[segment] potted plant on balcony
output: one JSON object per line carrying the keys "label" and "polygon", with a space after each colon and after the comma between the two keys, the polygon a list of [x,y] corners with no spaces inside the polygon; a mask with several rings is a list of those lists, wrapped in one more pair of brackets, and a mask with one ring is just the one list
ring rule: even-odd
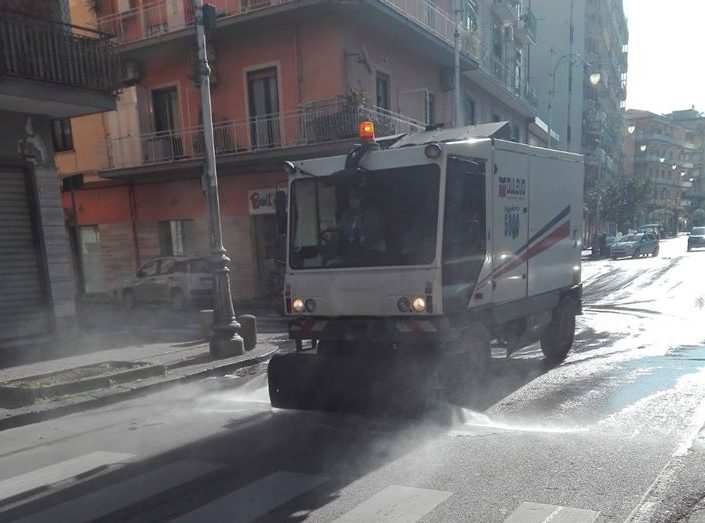
{"label": "potted plant on balcony", "polygon": [[311,103],[302,108],[301,123],[301,134],[300,141],[304,143],[340,140],[353,138],[357,136],[357,126],[362,114],[361,109],[366,102],[366,95],[363,90],[352,90],[348,96],[341,96],[334,99]]}

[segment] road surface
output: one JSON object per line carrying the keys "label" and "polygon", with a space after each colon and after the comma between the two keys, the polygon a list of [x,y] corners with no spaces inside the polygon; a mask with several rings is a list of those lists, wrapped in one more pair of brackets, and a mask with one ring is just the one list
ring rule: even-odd
{"label": "road surface", "polygon": [[564,365],[548,369],[535,345],[506,358],[501,350],[494,353],[490,384],[474,402],[474,410],[445,406],[419,419],[378,419],[323,413],[273,411],[269,405],[264,374],[185,386],[130,401],[0,433],[0,521],[47,522],[116,521],[331,522],[567,522],[680,521],[705,494],[704,434],[705,412],[705,252],[686,253],[685,237],[662,242],[660,256],[651,259],[584,262],[585,314],[580,317],[575,347]]}

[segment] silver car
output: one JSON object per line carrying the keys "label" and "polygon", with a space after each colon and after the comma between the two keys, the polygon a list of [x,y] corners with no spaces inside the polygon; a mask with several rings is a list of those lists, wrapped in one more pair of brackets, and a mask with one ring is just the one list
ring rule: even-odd
{"label": "silver car", "polygon": [[655,234],[651,233],[637,233],[623,236],[618,242],[613,244],[611,248],[611,258],[616,260],[617,258],[628,257],[637,258],[650,255],[657,256],[659,252],[659,241]]}
{"label": "silver car", "polygon": [[687,250],[690,251],[695,248],[705,248],[705,227],[699,226],[701,227],[693,227],[688,236]]}
{"label": "silver car", "polygon": [[124,283],[119,292],[125,307],[131,309],[142,303],[168,303],[173,310],[182,310],[191,304],[199,304],[210,305],[213,297],[213,279],[211,274],[209,261],[203,258],[175,257],[171,256],[152,259],[146,262],[136,274],[135,278]]}

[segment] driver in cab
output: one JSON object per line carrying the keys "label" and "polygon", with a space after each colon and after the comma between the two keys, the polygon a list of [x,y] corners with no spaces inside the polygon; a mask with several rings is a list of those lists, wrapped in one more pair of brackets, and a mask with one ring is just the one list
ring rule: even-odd
{"label": "driver in cab", "polygon": [[344,245],[358,245],[367,250],[385,251],[385,244],[382,224],[383,220],[381,213],[368,204],[369,199],[365,197],[365,192],[359,188],[355,187],[350,190],[348,197],[348,206],[341,214],[338,225]]}

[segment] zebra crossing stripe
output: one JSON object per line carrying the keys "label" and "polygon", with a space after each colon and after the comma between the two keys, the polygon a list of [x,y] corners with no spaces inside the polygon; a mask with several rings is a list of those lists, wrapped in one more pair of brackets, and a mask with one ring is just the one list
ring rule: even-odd
{"label": "zebra crossing stripe", "polygon": [[59,504],[17,520],[16,523],[50,523],[65,522],[78,523],[89,522],[130,506],[165,491],[187,483],[223,467],[217,464],[193,461],[177,461],[121,482]]}
{"label": "zebra crossing stripe", "polygon": [[398,486],[389,486],[380,492],[337,519],[333,523],[412,523],[419,520],[452,495],[448,492]]}
{"label": "zebra crossing stripe", "polygon": [[543,504],[523,502],[503,523],[593,523],[599,515],[599,512],[575,508]]}
{"label": "zebra crossing stripe", "polygon": [[236,523],[248,523],[293,499],[317,487],[328,479],[320,476],[279,471],[219,498],[176,519],[173,523],[187,523],[225,521]]}
{"label": "zebra crossing stripe", "polygon": [[133,458],[133,454],[120,453],[100,451],[96,451],[22,474],[0,481],[0,501],[6,500],[74,477],[80,475],[85,474],[105,466],[127,461]]}

